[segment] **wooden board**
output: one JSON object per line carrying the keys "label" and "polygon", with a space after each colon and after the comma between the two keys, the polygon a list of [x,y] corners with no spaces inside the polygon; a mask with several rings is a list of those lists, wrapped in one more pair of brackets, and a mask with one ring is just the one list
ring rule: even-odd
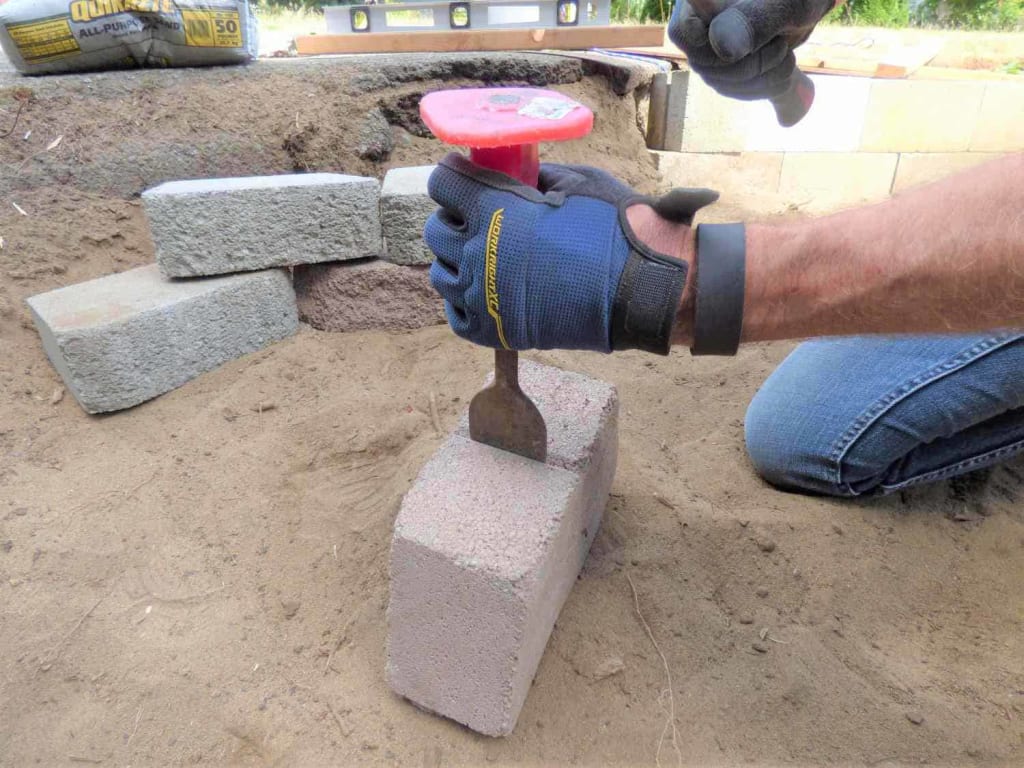
{"label": "wooden board", "polygon": [[390,32],[335,35],[309,35],[296,37],[296,48],[299,55],[419,52],[489,51],[550,49],[573,50],[592,48],[619,48],[629,46],[659,46],[664,40],[664,28],[656,25],[633,26],[588,26],[578,27],[495,29],[483,30]]}
{"label": "wooden board", "polygon": [[[807,73],[816,74],[846,75],[890,79],[907,78],[926,65],[937,53],[939,42],[927,41],[917,46],[888,47],[876,46],[869,48],[846,45],[833,45],[809,43],[797,49],[797,61],[800,68]],[[647,48],[631,47],[626,51],[670,61],[677,66],[683,66],[686,62],[686,55],[672,46],[661,45]]]}

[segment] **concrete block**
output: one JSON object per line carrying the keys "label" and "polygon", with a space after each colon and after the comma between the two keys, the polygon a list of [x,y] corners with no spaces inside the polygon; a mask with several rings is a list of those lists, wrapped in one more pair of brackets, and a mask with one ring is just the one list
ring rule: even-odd
{"label": "concrete block", "polygon": [[547,419],[550,457],[543,464],[471,441],[457,430],[428,462],[403,501],[395,525],[391,556],[391,596],[388,611],[388,648],[387,677],[392,688],[421,707],[453,719],[481,733],[498,737],[512,732],[558,614],[575,581],[600,524],[616,467],[618,399],[613,386],[575,373],[525,362],[521,364],[521,384]]}
{"label": "concrete block", "polygon": [[879,201],[890,195],[899,155],[892,153],[787,153],[783,161],[779,190],[784,197],[800,204],[805,211],[824,212],[845,204],[852,205],[858,203]]}
{"label": "concrete block", "polygon": [[648,98],[648,110],[645,133],[646,143],[649,149],[656,150],[665,150],[670,148],[666,146],[665,130],[668,117],[668,89],[669,79],[673,73],[662,73],[655,76],[651,83]]}
{"label": "concrete block", "polygon": [[657,74],[652,81],[648,114],[647,145],[652,149],[672,151],[678,151],[682,145],[685,125],[689,83],[691,75],[689,71],[671,71]]}
{"label": "concrete block", "polygon": [[759,152],[737,153],[699,153],[653,152],[655,163],[666,182],[673,186],[694,187],[710,187],[719,191],[725,199],[735,194],[747,194],[751,192],[774,193],[778,192],[784,153]]}
{"label": "concrete block", "polygon": [[698,76],[689,78],[684,130],[680,147],[665,146],[666,149],[679,149],[685,152],[745,152],[826,151],[845,152],[854,151],[859,147],[871,80],[864,78],[814,75],[816,98],[814,107],[796,127],[784,128],[778,125],[773,108],[765,101],[744,102],[726,98],[711,89]]}
{"label": "concrete block", "polygon": [[970,143],[970,151],[1008,152],[1024,151],[1024,83],[1004,82],[986,83],[980,111]]}
{"label": "concrete block", "polygon": [[379,259],[356,262],[304,265],[294,268],[294,280],[300,318],[317,329],[338,332],[369,330],[413,329],[446,322],[443,301],[431,286],[427,266],[398,266]]}
{"label": "concrete block", "polygon": [[129,408],[178,387],[202,373],[293,334],[298,326],[295,298],[289,277],[285,270],[264,271],[203,280],[174,281],[163,278],[155,264],[37,295],[27,300],[48,357],[83,408],[92,414]]}
{"label": "concrete block", "polygon": [[876,80],[871,82],[871,90],[864,121],[863,136],[860,149],[867,152],[955,152],[967,150],[974,132],[986,84],[982,81]]}
{"label": "concrete block", "polygon": [[292,265],[380,256],[382,245],[378,198],[380,185],[374,178],[321,173],[169,182],[144,192],[142,198],[156,248],[156,259],[165,276],[178,277],[217,275]]}
{"label": "concrete block", "polygon": [[427,182],[435,166],[396,168],[389,170],[384,180],[381,192],[380,207],[385,246],[383,258],[392,263],[402,265],[419,265],[433,263],[434,256],[423,240],[423,230],[426,220],[439,207],[427,194]]}
{"label": "concrete block", "polygon": [[910,188],[941,179],[958,172],[1001,156],[1000,153],[968,152],[955,153],[904,153],[900,155],[892,192],[897,193]]}

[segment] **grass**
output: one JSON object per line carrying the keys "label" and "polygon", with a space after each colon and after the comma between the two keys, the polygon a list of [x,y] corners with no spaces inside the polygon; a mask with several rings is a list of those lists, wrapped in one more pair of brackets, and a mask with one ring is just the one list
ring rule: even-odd
{"label": "grass", "polygon": [[272,32],[280,32],[298,29],[319,29],[324,24],[322,14],[309,10],[290,10],[279,8],[268,8],[256,7],[256,14],[259,21],[261,30]]}

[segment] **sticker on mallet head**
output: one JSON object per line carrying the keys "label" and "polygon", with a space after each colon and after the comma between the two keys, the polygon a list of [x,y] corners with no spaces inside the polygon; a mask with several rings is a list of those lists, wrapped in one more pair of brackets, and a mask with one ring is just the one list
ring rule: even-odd
{"label": "sticker on mallet head", "polygon": [[581,105],[571,100],[546,97],[536,97],[518,111],[520,116],[549,120],[558,120],[563,118]]}

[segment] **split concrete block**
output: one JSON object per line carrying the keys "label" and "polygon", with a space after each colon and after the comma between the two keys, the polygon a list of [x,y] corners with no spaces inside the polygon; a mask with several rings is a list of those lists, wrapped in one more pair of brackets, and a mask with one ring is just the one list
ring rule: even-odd
{"label": "split concrete block", "polygon": [[986,84],[980,111],[970,145],[970,151],[1010,152],[1015,151],[1024,151],[1024,83],[1008,82],[993,82]]}
{"label": "split concrete block", "polygon": [[966,152],[957,153],[904,153],[900,155],[892,192],[897,193],[910,188],[941,179],[958,172],[1001,156],[1000,153]]}
{"label": "split concrete block", "polygon": [[174,281],[163,278],[155,264],[37,295],[27,300],[48,357],[82,407],[89,413],[111,412],[134,406],[178,387],[202,373],[296,333],[298,322],[294,293],[286,270],[273,270],[202,280]]}
{"label": "split concrete block", "polygon": [[501,736],[512,732],[559,612],[579,573],[600,524],[616,468],[618,399],[614,386],[585,376],[523,361],[519,381],[544,416],[548,426],[548,460],[543,464],[469,440],[463,424],[427,463],[403,501],[397,518],[391,552],[391,596],[388,611],[387,678],[393,690],[423,708],[450,718],[486,735]]}
{"label": "split concrete block", "polygon": [[320,173],[257,177],[198,180],[168,182],[143,193],[142,198],[156,248],[156,259],[166,277],[184,277],[216,275],[294,265],[380,256],[383,242],[379,214],[379,182],[374,178]]}
{"label": "split concrete block", "polygon": [[865,116],[861,150],[867,152],[953,152],[966,151],[973,135],[986,85],[979,81],[876,80],[871,82],[871,91]]}
{"label": "split concrete block", "polygon": [[382,186],[380,206],[385,245],[383,259],[398,265],[420,265],[433,263],[434,256],[423,240],[423,230],[427,219],[439,207],[428,195],[427,186],[428,180],[435,166],[421,166],[419,167],[395,168],[388,171]]}
{"label": "split concrete block", "polygon": [[294,280],[300,318],[317,329],[336,332],[412,329],[446,322],[443,301],[431,286],[427,266],[400,266],[374,259],[368,261],[304,265],[294,268]]}

